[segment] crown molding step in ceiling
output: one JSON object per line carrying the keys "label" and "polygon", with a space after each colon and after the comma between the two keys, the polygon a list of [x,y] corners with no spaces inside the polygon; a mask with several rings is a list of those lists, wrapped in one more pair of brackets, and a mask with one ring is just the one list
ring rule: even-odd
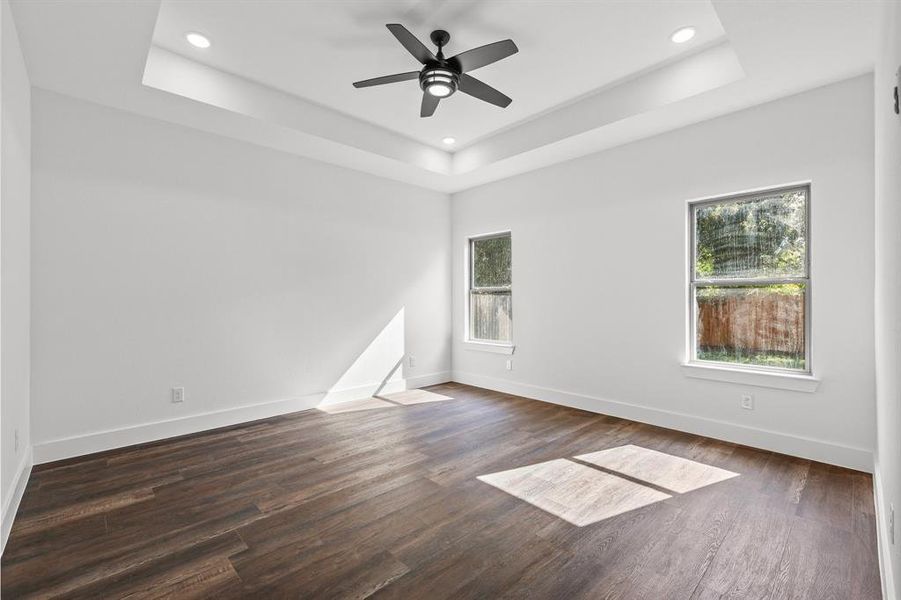
{"label": "crown molding step in ceiling", "polygon": [[[547,2],[413,0],[381,2],[205,2],[200,0],[52,3],[11,0],[33,86],[132,112],[443,192],[454,192],[601,150],[871,71],[870,40],[875,33],[875,7],[849,1],[821,3],[814,12],[806,2],[736,3],[723,1]],[[464,80],[472,65],[454,70],[454,59],[498,48],[480,67],[478,80]],[[437,91],[462,91],[438,105],[426,91],[446,62],[451,82]],[[424,69],[412,71],[408,44],[393,44],[385,23],[396,37],[428,52]],[[391,84],[356,90],[377,73],[397,73]],[[435,33],[440,56],[421,43]]]}

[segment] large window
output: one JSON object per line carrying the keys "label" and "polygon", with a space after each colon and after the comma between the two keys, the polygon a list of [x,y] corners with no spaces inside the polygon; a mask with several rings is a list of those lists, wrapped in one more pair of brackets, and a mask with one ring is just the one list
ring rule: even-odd
{"label": "large window", "polygon": [[501,343],[510,343],[512,339],[512,249],[510,232],[473,238],[470,239],[469,317],[469,340],[474,341]]}
{"label": "large window", "polygon": [[809,187],[801,186],[695,203],[690,206],[691,250],[690,280],[691,308],[691,359],[752,368],[809,372],[810,289],[808,239],[808,211]]}

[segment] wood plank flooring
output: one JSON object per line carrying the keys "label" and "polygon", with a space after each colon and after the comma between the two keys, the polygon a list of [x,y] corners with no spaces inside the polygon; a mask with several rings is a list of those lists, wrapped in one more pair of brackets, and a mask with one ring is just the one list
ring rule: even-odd
{"label": "wood plank flooring", "polygon": [[37,467],[32,475],[2,561],[2,598],[38,597],[95,598],[441,598],[800,599],[880,599],[871,476],[866,474],[605,416],[455,384],[446,384],[421,392],[325,411],[315,410]]}

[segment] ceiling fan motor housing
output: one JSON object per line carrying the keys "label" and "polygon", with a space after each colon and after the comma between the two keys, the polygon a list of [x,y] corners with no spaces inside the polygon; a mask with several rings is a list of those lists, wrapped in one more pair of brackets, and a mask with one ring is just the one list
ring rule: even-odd
{"label": "ceiling fan motor housing", "polygon": [[450,39],[450,35],[447,31],[438,29],[430,33],[430,38],[433,43],[440,48],[447,45]]}
{"label": "ceiling fan motor housing", "polygon": [[437,98],[444,98],[453,94],[457,89],[459,82],[459,73],[447,66],[444,59],[443,48],[450,40],[450,34],[444,30],[435,30],[430,35],[431,40],[438,48],[437,56],[438,63],[430,61],[420,73],[420,86],[423,91]]}

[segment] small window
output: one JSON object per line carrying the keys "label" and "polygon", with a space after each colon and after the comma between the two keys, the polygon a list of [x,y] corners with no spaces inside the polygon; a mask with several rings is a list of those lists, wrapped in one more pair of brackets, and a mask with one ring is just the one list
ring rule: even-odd
{"label": "small window", "polygon": [[810,372],[810,290],[808,240],[808,212],[809,186],[788,188],[697,203],[690,205],[691,249],[690,281],[691,359],[751,368]]}
{"label": "small window", "polygon": [[469,322],[469,340],[474,341],[501,343],[510,343],[512,339],[512,249],[510,232],[470,239]]}

